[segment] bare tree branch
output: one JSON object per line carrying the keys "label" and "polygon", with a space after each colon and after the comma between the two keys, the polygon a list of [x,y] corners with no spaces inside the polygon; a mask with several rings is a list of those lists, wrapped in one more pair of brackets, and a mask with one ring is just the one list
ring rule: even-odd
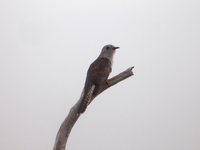
{"label": "bare tree branch", "polygon": [[[82,100],[83,96],[83,91],[81,95],[81,96],[77,103],[71,108],[69,113],[67,117],[65,119],[61,125],[56,137],[56,138],[53,150],[65,150],[66,145],[67,141],[68,138],[71,130],[74,125],[80,116],[81,114],[78,113],[79,106]],[[115,76],[110,79],[108,79],[106,84],[102,85],[101,89],[99,91],[96,95],[93,96],[91,102],[97,96],[105,90],[114,85],[120,82],[133,75],[132,69],[135,67],[131,67],[121,73]]]}

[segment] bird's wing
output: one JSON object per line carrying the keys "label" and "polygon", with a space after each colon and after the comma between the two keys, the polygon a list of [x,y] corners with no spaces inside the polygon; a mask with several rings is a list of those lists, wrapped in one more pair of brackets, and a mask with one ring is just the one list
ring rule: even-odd
{"label": "bird's wing", "polygon": [[95,78],[97,76],[101,76],[108,77],[108,76],[112,70],[111,65],[111,63],[109,59],[105,58],[97,58],[90,66],[89,70],[88,71],[88,76],[93,77],[91,78]]}
{"label": "bird's wing", "polygon": [[84,93],[83,95],[81,105],[80,103],[79,113],[83,113],[86,110],[87,106],[91,101],[93,95],[95,91],[97,91],[98,86],[107,80],[108,77],[111,71],[111,62],[106,58],[97,58],[90,66],[88,70],[87,76],[84,88]]}

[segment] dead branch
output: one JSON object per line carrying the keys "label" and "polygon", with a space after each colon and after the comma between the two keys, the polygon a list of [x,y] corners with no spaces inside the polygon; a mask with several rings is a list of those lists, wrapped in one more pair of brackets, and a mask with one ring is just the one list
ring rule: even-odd
{"label": "dead branch", "polygon": [[[56,137],[56,138],[53,150],[65,150],[66,145],[67,141],[68,138],[71,130],[74,125],[80,116],[78,113],[79,106],[82,100],[83,95],[83,91],[81,95],[81,96],[77,103],[71,108],[69,113],[67,117],[65,119],[61,125]],[[94,98],[107,89],[112,86],[120,82],[133,75],[132,69],[135,67],[131,67],[121,73],[115,76],[110,79],[108,79],[106,84],[102,85],[102,87],[97,94],[93,96],[91,101],[95,99]]]}

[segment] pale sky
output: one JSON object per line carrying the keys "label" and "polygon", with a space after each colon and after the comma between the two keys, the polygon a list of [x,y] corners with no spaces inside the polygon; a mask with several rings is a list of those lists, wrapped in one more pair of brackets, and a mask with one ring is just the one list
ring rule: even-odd
{"label": "pale sky", "polygon": [[135,75],[104,92],[91,104],[75,125],[71,133],[67,146],[69,150],[170,150],[200,150],[200,144],[200,24],[200,0],[194,0],[98,0],[36,0],[32,1],[22,0],[0,0],[0,7],[0,137],[0,150],[51,150],[59,127],[73,105],[79,99],[85,80],[87,70],[89,65],[99,54],[103,45],[112,44],[120,47],[114,58],[114,62],[112,76],[117,74],[131,66],[135,66],[134,71]]}

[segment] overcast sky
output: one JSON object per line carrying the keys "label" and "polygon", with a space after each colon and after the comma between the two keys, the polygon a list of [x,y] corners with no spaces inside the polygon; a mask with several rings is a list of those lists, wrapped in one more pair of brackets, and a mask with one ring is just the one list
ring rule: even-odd
{"label": "overcast sky", "polygon": [[89,65],[99,54],[102,47],[107,44],[112,44],[120,47],[115,56],[112,76],[134,65],[134,76],[116,85],[98,96],[88,108],[75,125],[71,133],[68,143],[68,150],[173,150],[200,150],[200,144],[200,14],[200,0],[95,0],[36,0],[32,1],[22,0],[0,0],[0,123],[0,150],[51,150],[59,127],[73,105],[79,99],[85,80],[87,70]]}

